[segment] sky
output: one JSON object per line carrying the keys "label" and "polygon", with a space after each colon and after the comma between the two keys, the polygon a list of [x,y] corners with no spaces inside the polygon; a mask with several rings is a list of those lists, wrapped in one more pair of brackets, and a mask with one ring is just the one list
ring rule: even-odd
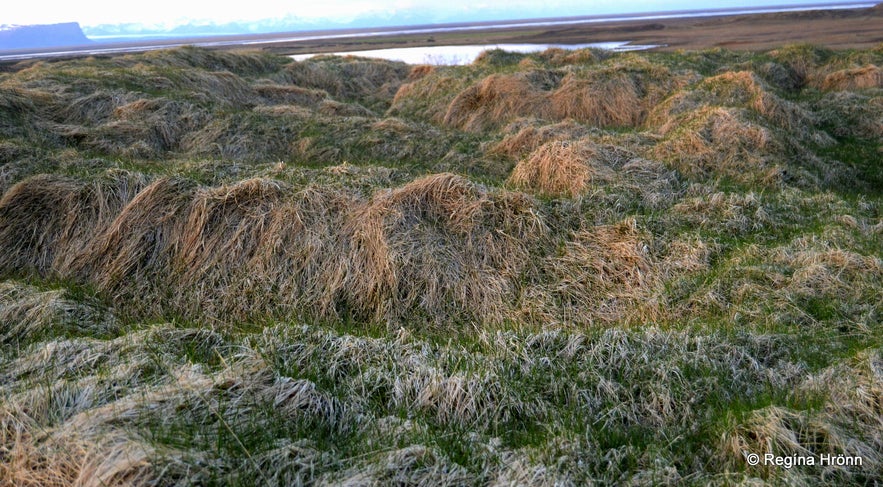
{"label": "sky", "polygon": [[[117,0],[27,0],[9,2],[0,9],[0,24],[17,25],[78,22],[85,27],[103,24],[134,23],[168,27],[191,23],[223,23],[235,21],[250,21],[289,16],[308,22],[329,20],[346,22],[362,15],[372,15],[394,19],[412,13],[431,14],[446,22],[452,19],[467,21],[472,17],[486,15],[491,12],[510,18],[526,18],[540,16],[566,16],[694,9],[708,8],[708,2],[698,2],[694,0],[601,0],[591,1],[559,0],[536,1],[514,0],[499,1],[475,0],[393,0],[386,1],[368,0],[328,0],[304,2],[269,0],[250,0],[246,2],[167,0],[128,2]],[[712,8],[724,8],[745,6],[826,3],[818,0],[717,0]]]}

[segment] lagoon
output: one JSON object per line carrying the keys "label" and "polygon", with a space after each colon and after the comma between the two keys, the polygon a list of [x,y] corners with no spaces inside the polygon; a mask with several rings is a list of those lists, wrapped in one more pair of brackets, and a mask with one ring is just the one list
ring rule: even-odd
{"label": "lagoon", "polygon": [[[558,44],[494,44],[447,46],[433,46],[385,49],[324,53],[323,55],[355,56],[377,58],[414,64],[451,65],[464,65],[472,63],[483,51],[494,49],[501,49],[506,51],[523,53],[538,52],[551,48],[558,48],[570,50],[585,48],[596,48],[622,52],[627,51],[641,50],[659,47],[658,45],[633,45],[628,42],[601,42],[594,43],[570,45]],[[290,56],[298,62],[321,54],[301,54]]]}

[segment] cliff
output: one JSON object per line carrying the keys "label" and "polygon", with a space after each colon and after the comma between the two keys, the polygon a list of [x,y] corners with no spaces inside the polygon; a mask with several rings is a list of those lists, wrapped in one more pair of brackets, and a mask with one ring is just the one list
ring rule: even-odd
{"label": "cliff", "polygon": [[0,31],[0,50],[56,47],[86,45],[91,42],[83,33],[78,23],[74,22],[56,24],[40,25],[14,26]]}

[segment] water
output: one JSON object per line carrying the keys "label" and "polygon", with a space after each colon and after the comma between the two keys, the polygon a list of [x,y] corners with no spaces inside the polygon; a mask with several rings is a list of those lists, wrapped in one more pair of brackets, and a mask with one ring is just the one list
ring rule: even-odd
{"label": "water", "polygon": [[[258,39],[246,40],[241,39],[201,41],[183,40],[179,43],[169,42],[157,36],[154,40],[163,44],[151,45],[147,43],[137,46],[113,47],[99,45],[93,48],[81,49],[59,49],[55,51],[16,53],[12,51],[0,54],[0,61],[48,57],[107,54],[144,51],[191,45],[203,47],[220,47],[331,39],[372,37],[380,35],[395,35],[466,31],[500,28],[554,26],[634,20],[647,20],[779,12],[865,8],[874,7],[874,3],[859,2],[847,4],[807,5],[797,6],[720,9],[703,11],[694,11],[586,17],[570,19],[514,21],[489,24],[409,28],[401,29],[383,29],[346,33],[301,34],[297,35],[285,34]],[[417,58],[413,58],[411,52],[397,53],[411,48],[370,51],[361,51],[360,55],[387,50],[388,54],[380,53],[378,57],[395,55],[399,61],[409,56],[405,62],[443,64],[463,64],[462,58],[472,60],[483,50],[498,47],[509,50],[519,50],[504,46],[526,46],[524,45],[506,45],[470,46],[456,46],[462,51],[450,53],[444,52],[451,46],[435,46],[415,49],[441,49],[437,52],[427,51],[416,54]],[[599,43],[568,46],[542,45],[530,45],[532,50],[542,50],[548,47],[574,48],[583,47],[609,47],[615,50],[629,50],[644,49],[657,46],[633,46],[626,43]],[[478,50],[474,53],[461,50],[470,47]]]}
{"label": "water", "polygon": [[[395,61],[400,61],[411,64],[458,65],[471,64],[481,52],[492,49],[501,49],[506,51],[524,53],[539,52],[551,48],[573,49],[588,48],[597,48],[618,51],[630,51],[647,49],[660,46],[654,45],[632,45],[627,42],[603,42],[597,43],[571,45],[551,44],[495,44],[452,46],[433,46],[340,52],[332,53],[336,55],[353,55],[363,57],[378,58]],[[299,61],[318,55],[316,54],[302,54],[290,56],[294,59]]]}

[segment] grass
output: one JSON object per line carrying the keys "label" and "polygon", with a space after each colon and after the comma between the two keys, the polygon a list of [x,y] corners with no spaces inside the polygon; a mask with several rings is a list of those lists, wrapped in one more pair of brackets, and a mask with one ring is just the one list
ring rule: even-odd
{"label": "grass", "polygon": [[[836,51],[794,46],[763,53],[724,51],[613,54],[592,50],[516,54],[492,51],[468,67],[417,67],[360,58],[322,57],[300,63],[267,54],[180,49],[135,55],[18,65],[0,76],[0,485],[289,485],[334,483],[452,485],[729,483],[870,484],[881,481],[881,246],[879,86],[867,81],[881,62],[878,51]],[[780,469],[747,465],[743,452],[861,455],[862,466]]]}

